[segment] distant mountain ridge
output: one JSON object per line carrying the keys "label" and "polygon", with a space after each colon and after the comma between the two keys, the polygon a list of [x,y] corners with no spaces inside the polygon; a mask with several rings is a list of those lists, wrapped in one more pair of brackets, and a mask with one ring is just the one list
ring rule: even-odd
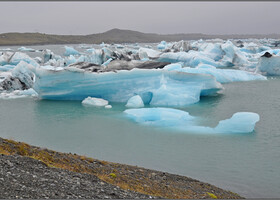
{"label": "distant mountain ridge", "polygon": [[236,39],[255,38],[259,39],[264,38],[280,39],[280,34],[272,34],[264,35],[258,34],[252,35],[254,34],[216,35],[210,35],[198,33],[165,34],[147,33],[138,32],[140,31],[124,30],[115,28],[103,33],[92,34],[88,35],[59,35],[39,33],[6,33],[0,34],[0,45],[32,45],[55,44],[76,44],[80,43],[91,44],[98,44],[103,42],[108,43],[148,43],[159,42],[163,40],[168,41],[190,40],[207,39],[213,39],[217,38],[224,39]]}

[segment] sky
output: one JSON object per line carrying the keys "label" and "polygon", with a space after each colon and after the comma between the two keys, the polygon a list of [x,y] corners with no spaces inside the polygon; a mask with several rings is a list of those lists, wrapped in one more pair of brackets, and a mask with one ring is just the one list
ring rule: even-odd
{"label": "sky", "polygon": [[149,33],[169,34],[178,33],[230,34],[261,34],[280,33],[279,18],[280,20],[280,2],[198,2],[148,2],[144,1],[132,2],[93,2],[18,2],[0,2],[0,33],[13,32],[36,32],[52,34],[74,34],[81,35],[105,32],[114,28],[133,30]]}

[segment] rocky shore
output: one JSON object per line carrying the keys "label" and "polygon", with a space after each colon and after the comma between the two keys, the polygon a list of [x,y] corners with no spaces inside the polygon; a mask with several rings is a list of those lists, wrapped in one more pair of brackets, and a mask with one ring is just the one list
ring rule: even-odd
{"label": "rocky shore", "polygon": [[0,197],[5,199],[26,198],[48,198],[55,199],[59,198],[82,199],[88,198],[111,199],[134,199],[139,198],[143,199],[156,198],[166,198],[203,199],[208,198],[239,199],[243,197],[236,194],[197,180],[182,176],[146,169],[140,167],[102,161],[70,153],[61,153],[29,145],[25,143],[0,138]]}

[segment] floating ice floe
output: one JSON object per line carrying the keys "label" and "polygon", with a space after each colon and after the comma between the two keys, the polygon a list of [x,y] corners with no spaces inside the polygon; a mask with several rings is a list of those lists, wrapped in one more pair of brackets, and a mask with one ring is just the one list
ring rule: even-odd
{"label": "floating ice floe", "polygon": [[107,106],[109,102],[108,101],[101,98],[88,97],[86,98],[82,101],[83,106],[84,105],[88,105],[98,107],[103,107]]}
{"label": "floating ice floe", "polygon": [[249,133],[254,131],[255,124],[259,121],[259,116],[257,113],[247,112],[238,112],[233,115],[230,119],[222,120],[219,123],[215,128],[197,125],[197,118],[192,116],[187,112],[181,110],[169,108],[139,108],[137,109],[128,109],[124,111],[124,112],[128,118],[138,123],[145,125],[172,129],[185,132],[196,133],[204,133],[208,134],[219,133],[234,133],[232,134],[241,133]]}

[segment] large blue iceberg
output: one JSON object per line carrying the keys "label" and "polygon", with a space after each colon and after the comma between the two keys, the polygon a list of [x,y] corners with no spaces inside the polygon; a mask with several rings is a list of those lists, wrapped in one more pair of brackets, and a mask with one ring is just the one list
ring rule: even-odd
{"label": "large blue iceberg", "polygon": [[198,102],[201,96],[209,95],[213,95],[223,88],[221,84],[217,82],[213,76],[205,74],[195,74],[173,71],[169,71],[161,69],[142,69],[122,70],[99,73],[90,72],[73,67],[59,68],[54,68],[50,67],[37,67],[32,69],[32,70],[36,77],[33,88],[38,93],[40,98],[44,99],[67,100],[82,100],[89,96],[91,97],[102,98],[111,102],[120,102],[125,103],[132,97],[136,95],[140,96],[145,104],[156,106],[183,106]]}
{"label": "large blue iceberg", "polygon": [[158,127],[172,129],[185,132],[196,133],[208,133],[212,134],[217,133],[249,133],[254,131],[255,124],[259,121],[259,116],[257,113],[247,112],[238,112],[233,115],[230,119],[222,120],[219,123],[215,128],[197,125],[197,118],[190,115],[188,112],[176,109],[170,108],[139,108],[137,109],[128,109],[124,111],[125,115],[132,120],[138,123],[145,125]]}

